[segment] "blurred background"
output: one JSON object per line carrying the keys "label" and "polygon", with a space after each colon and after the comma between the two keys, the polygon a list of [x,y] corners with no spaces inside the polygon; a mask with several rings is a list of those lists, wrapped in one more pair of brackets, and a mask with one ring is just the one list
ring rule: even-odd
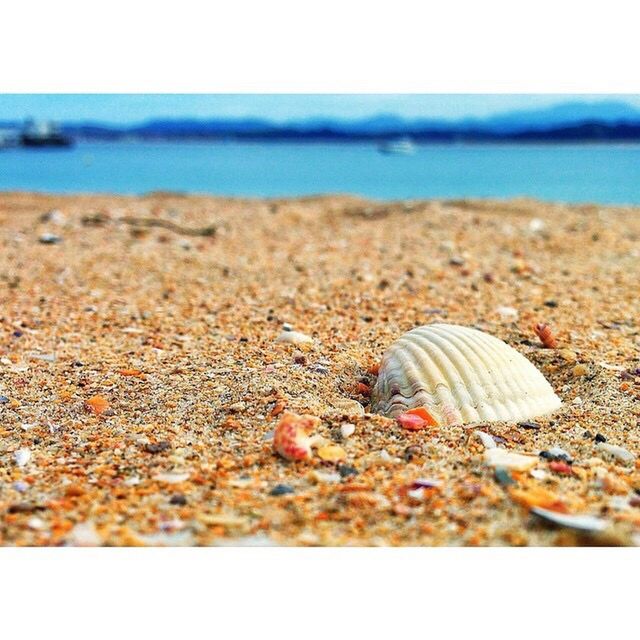
{"label": "blurred background", "polygon": [[640,95],[495,95],[387,94],[383,95],[239,94],[0,94],[0,190],[64,193],[95,192],[138,194],[159,190],[233,196],[273,197],[345,192],[379,199],[489,197],[508,198],[522,196],[558,201],[640,205]]}

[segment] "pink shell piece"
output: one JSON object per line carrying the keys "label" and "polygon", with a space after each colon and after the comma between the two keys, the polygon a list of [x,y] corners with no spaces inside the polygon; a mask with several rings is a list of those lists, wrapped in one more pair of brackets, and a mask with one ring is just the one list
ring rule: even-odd
{"label": "pink shell piece", "polygon": [[273,444],[274,451],[284,458],[292,461],[309,459],[312,456],[311,447],[313,440],[310,436],[311,432],[317,427],[320,422],[318,418],[308,415],[300,415],[289,413],[285,413],[280,420],[275,430]]}

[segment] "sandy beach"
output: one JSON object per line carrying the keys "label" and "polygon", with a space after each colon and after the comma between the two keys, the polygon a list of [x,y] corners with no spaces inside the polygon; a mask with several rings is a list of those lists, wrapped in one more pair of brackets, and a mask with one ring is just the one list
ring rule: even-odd
{"label": "sandy beach", "polygon": [[[640,348],[640,210],[595,205],[567,206],[528,200],[375,202],[340,196],[284,200],[226,199],[159,193],[143,197],[71,196],[1,193],[0,204],[0,545],[517,545],[638,544],[640,532]],[[564,403],[560,411],[527,424],[501,423],[406,432],[396,421],[368,413],[369,394],[382,353],[403,331],[435,321],[477,327],[507,342],[537,365]],[[335,445],[336,458],[290,463],[273,452],[273,430],[285,412],[318,416],[317,433]],[[535,468],[501,475],[485,462],[485,448],[474,429],[490,434],[501,449],[538,456]],[[594,515],[603,526],[597,533],[552,524],[530,511],[538,506],[566,515]],[[531,325],[548,322],[558,341],[557,349],[543,348]],[[312,338],[312,343],[288,344],[277,340],[285,326]]]}

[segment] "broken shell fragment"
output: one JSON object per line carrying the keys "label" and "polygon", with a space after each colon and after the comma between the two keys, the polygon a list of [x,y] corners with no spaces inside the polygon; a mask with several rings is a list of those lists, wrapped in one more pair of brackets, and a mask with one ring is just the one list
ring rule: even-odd
{"label": "broken shell fragment", "polygon": [[309,336],[300,332],[295,331],[291,330],[283,330],[279,335],[275,342],[292,344],[298,345],[309,344],[313,343],[313,339]]}
{"label": "broken shell fragment", "polygon": [[311,447],[317,439],[310,437],[311,432],[319,425],[320,421],[318,418],[308,415],[298,415],[290,413],[284,413],[275,430],[273,442],[273,447],[274,451],[284,458],[291,461],[308,459],[312,456]]}
{"label": "broken shell fragment", "polygon": [[494,448],[487,448],[484,453],[484,460],[487,465],[495,468],[499,467],[519,471],[524,471],[532,468],[538,463],[538,458],[535,456],[524,455],[496,447]]}
{"label": "broken shell fragment", "polygon": [[507,421],[523,421],[553,412],[561,406],[560,400],[542,374],[524,356],[502,341],[477,329],[447,324],[433,324],[416,328],[401,336],[384,354],[376,384],[372,391],[371,411],[390,417],[396,417],[418,407],[424,407],[437,423],[443,425],[456,425],[478,422]]}
{"label": "broken shell fragment", "polygon": [[562,514],[557,512],[538,507],[535,507],[530,511],[539,517],[549,522],[558,526],[580,531],[592,533],[600,532],[606,529],[610,525],[607,521],[595,516],[585,515]]}
{"label": "broken shell fragment", "polygon": [[420,430],[429,426],[438,426],[437,422],[425,407],[416,407],[398,415],[397,420],[403,428],[413,431]]}

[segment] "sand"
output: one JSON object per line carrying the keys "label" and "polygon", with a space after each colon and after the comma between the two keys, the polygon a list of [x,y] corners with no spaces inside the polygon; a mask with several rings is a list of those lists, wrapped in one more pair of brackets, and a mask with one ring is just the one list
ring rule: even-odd
{"label": "sand", "polygon": [[[378,203],[342,196],[283,200],[236,200],[162,193],[142,197],[63,196],[0,193],[0,545],[521,545],[636,544],[640,530],[640,473],[635,462],[610,457],[597,440],[622,447],[634,456],[640,453],[640,318],[637,296],[640,270],[640,210],[599,206],[562,206],[528,200]],[[434,321],[476,326],[506,341],[539,367],[565,404],[556,414],[536,419],[534,428],[511,423],[406,431],[394,420],[366,413],[376,365],[385,348],[404,331]],[[285,411],[320,417],[317,433],[344,450],[345,460],[289,462],[272,452],[273,430]],[[484,462],[485,448],[473,429],[481,429],[506,450],[532,455],[560,446],[571,459],[540,457],[531,471],[496,473]],[[530,509],[596,516],[604,531],[592,533],[549,524]],[[549,323],[559,343],[556,349],[544,349],[531,327],[536,321]],[[276,342],[285,323],[314,340],[300,345]],[[344,439],[340,427],[353,424],[353,434]]]}

